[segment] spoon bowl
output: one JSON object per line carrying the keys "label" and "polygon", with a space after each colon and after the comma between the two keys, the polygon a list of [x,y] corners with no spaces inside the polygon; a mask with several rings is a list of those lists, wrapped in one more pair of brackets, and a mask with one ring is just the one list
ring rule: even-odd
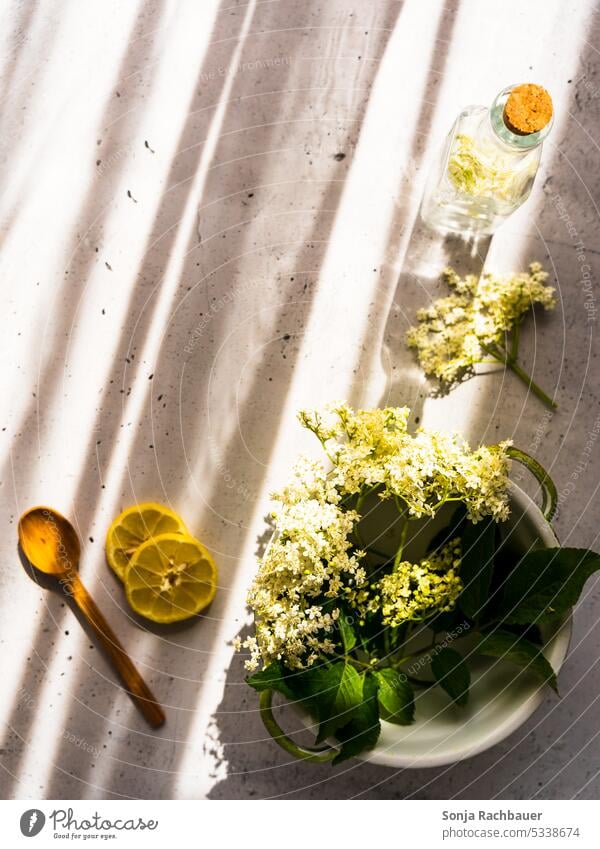
{"label": "spoon bowl", "polygon": [[35,568],[44,573],[60,578],[67,578],[78,570],[81,550],[78,537],[71,523],[58,512],[46,507],[35,507],[24,513],[19,522],[18,531],[21,548],[27,559]]}

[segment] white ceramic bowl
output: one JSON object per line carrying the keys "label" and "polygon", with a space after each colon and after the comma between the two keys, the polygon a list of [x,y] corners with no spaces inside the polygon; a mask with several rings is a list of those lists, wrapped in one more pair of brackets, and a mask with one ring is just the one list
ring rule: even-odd
{"label": "white ceramic bowl", "polygon": [[[547,686],[541,686],[531,675],[516,675],[516,667],[505,661],[480,658],[471,660],[472,682],[468,704],[463,709],[452,705],[447,695],[438,687],[417,692],[414,724],[404,727],[382,721],[382,731],[375,749],[362,755],[362,760],[396,768],[432,767],[450,764],[480,753],[503,740],[518,729],[540,705],[548,691]],[[518,539],[519,546],[526,548],[537,539],[547,546],[553,547],[559,544],[553,529],[531,498],[516,485],[512,483],[510,529]],[[558,674],[567,654],[572,630],[572,620],[569,616],[555,632],[544,635],[548,640],[544,653]]]}
{"label": "white ceramic bowl", "polygon": [[[520,727],[540,705],[549,690],[535,679],[506,661],[477,657],[470,660],[472,680],[468,705],[462,708],[453,705],[440,687],[416,691],[415,723],[409,726],[400,726],[383,721],[381,734],[376,747],[360,756],[362,760],[395,768],[419,768],[446,765],[471,757],[502,741]],[[515,484],[511,484],[511,515],[506,526],[519,549],[526,550],[537,540],[552,548],[559,544],[551,526],[531,498]],[[543,634],[547,641],[544,653],[558,674],[567,655],[572,627],[570,615],[557,629]],[[305,724],[314,728],[314,723],[293,704],[294,710],[301,716]]]}

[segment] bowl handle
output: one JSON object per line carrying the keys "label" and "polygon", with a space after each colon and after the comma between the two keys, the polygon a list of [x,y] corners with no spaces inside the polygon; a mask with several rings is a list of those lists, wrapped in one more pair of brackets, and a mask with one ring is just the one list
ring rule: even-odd
{"label": "bowl handle", "polygon": [[267,689],[260,692],[260,715],[267,730],[280,747],[297,758],[318,763],[330,762],[338,753],[337,749],[330,747],[318,748],[304,747],[297,744],[285,734],[275,719],[272,712],[272,704],[273,690]]}
{"label": "bowl handle", "polygon": [[537,460],[521,450],[511,446],[507,448],[507,455],[520,463],[532,473],[540,485],[542,493],[542,500],[541,511],[548,522],[550,523],[556,512],[558,497],[556,487],[550,476]]}

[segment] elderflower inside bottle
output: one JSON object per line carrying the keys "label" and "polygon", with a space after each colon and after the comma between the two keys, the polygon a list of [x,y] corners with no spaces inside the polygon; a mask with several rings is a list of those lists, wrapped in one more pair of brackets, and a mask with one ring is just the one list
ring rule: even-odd
{"label": "elderflower inside bottle", "polygon": [[432,229],[478,235],[491,234],[513,212],[524,203],[530,193],[540,161],[542,144],[553,125],[553,105],[549,93],[541,86],[529,83],[504,88],[495,99],[491,107],[469,106],[461,112],[453,125],[440,157],[429,177],[421,206],[421,217]]}

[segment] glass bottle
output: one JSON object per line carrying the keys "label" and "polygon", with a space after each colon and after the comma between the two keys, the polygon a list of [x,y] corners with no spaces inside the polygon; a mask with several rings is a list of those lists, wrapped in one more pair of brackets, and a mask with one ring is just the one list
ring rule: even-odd
{"label": "glass bottle", "polygon": [[[483,106],[469,106],[460,113],[452,128],[439,158],[428,179],[421,207],[421,217],[431,228],[444,232],[459,232],[466,235],[492,234],[498,226],[528,198],[540,161],[542,143],[550,131],[553,122],[552,103],[548,94],[542,87],[526,84],[522,86],[508,86],[500,92],[489,109]],[[535,132],[518,132],[508,121],[505,108],[512,91],[530,89],[542,92],[548,109],[545,125]]]}

